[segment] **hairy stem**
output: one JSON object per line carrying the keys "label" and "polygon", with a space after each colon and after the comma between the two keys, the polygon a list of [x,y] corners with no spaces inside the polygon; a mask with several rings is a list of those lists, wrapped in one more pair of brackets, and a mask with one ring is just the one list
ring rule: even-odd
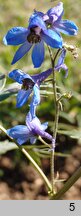
{"label": "hairy stem", "polygon": [[52,187],[48,179],[45,175],[41,169],[38,165],[30,155],[25,149],[26,148],[22,148],[24,147],[18,145],[13,138],[10,137],[7,133],[6,129],[1,126],[0,125],[0,130],[4,132],[12,141],[16,143],[16,144],[20,150],[26,157],[28,160],[29,158],[29,160],[33,165],[40,175],[44,181],[46,186],[47,186],[47,187],[49,191],[49,195],[52,190]]}
{"label": "hairy stem", "polygon": [[56,195],[52,196],[52,198],[50,199],[54,200],[58,200],[69,190],[72,186],[81,176],[81,165],[76,172],[72,175],[64,185],[64,186]]}
{"label": "hairy stem", "polygon": [[49,51],[51,62],[53,74],[53,85],[54,99],[54,106],[55,112],[54,119],[53,134],[53,139],[55,140],[52,144],[51,159],[51,174],[52,188],[52,192],[53,194],[57,193],[55,191],[55,185],[54,178],[55,180],[54,173],[54,156],[55,148],[56,138],[58,127],[59,112],[59,102],[57,100],[57,94],[56,79],[56,73],[54,67],[55,69],[55,61],[59,53],[60,49],[59,48],[55,56],[53,57],[52,51],[51,50],[49,46],[48,49]]}

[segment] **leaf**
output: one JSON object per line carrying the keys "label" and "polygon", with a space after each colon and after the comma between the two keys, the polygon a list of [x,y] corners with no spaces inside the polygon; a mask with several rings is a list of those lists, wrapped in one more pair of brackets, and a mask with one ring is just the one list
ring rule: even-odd
{"label": "leaf", "polygon": [[0,93],[2,91],[5,86],[6,80],[6,78],[4,74],[1,74],[0,77]]}
{"label": "leaf", "polygon": [[5,78],[5,74],[1,74],[3,75],[0,75],[0,81],[4,79]]}
{"label": "leaf", "polygon": [[6,92],[8,93],[0,94],[0,102],[7,99],[9,97],[13,95],[14,94],[16,94],[16,92]]}
{"label": "leaf", "polygon": [[12,142],[10,142],[7,140],[0,142],[0,155],[4,154],[8,151],[13,150],[18,148],[16,144]]}
{"label": "leaf", "polygon": [[67,131],[63,130],[58,130],[58,133],[66,135],[74,139],[80,139],[81,137],[81,130],[75,130],[77,129],[69,131],[65,130]]}

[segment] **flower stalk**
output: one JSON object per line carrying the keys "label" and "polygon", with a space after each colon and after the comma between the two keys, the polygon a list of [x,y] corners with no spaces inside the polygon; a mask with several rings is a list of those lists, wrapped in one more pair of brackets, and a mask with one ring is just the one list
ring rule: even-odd
{"label": "flower stalk", "polygon": [[52,51],[51,50],[49,46],[48,48],[49,52],[51,61],[53,76],[53,82],[52,80],[53,85],[54,101],[54,107],[55,111],[54,120],[53,135],[53,138],[54,142],[52,143],[51,158],[51,175],[52,189],[52,193],[55,194],[56,192],[55,188],[55,184],[54,169],[54,155],[55,149],[56,139],[58,127],[59,111],[59,102],[57,98],[57,94],[56,79],[55,64],[56,59],[60,51],[60,49],[57,50],[59,51],[57,51],[55,56],[53,57]]}

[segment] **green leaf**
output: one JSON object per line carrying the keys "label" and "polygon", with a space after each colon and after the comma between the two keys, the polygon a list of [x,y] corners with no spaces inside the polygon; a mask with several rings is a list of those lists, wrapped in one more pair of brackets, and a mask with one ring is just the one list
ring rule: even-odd
{"label": "green leaf", "polygon": [[14,94],[17,94],[14,92],[6,92],[8,93],[0,94],[0,101],[6,100],[6,99]]}
{"label": "green leaf", "polygon": [[7,140],[0,142],[0,155],[4,154],[8,151],[13,150],[18,148],[16,144],[12,142],[10,142]]}
{"label": "green leaf", "polygon": [[70,131],[64,130],[58,130],[58,133],[69,136],[70,137],[74,139],[80,139],[81,137],[81,130],[77,130],[75,129]]}
{"label": "green leaf", "polygon": [[1,93],[4,87],[5,87],[6,79],[6,78],[4,74],[0,74],[0,91]]}

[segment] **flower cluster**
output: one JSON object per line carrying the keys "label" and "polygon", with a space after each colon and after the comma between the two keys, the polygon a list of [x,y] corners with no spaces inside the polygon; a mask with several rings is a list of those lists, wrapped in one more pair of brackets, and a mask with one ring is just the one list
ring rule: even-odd
{"label": "flower cluster", "polygon": [[[65,56],[66,54],[66,50],[63,46],[63,39],[61,33],[63,33],[69,35],[76,35],[78,30],[78,29],[74,22],[67,20],[62,20],[62,17],[64,12],[63,8],[63,4],[61,1],[58,5],[53,8],[50,9],[45,13],[38,11],[34,10],[33,14],[30,16],[28,26],[27,28],[21,27],[14,27],[8,31],[6,35],[4,36],[3,41],[5,45],[13,45],[15,46],[20,45],[20,46],[16,52],[11,64],[14,64],[26,54],[32,47],[32,61],[35,68],[36,68],[40,67],[44,60],[45,50],[44,43],[51,48],[60,49],[60,55],[54,69],[56,71],[60,71],[61,68],[65,70],[66,74],[65,75],[66,77],[68,73],[68,69],[67,67],[64,63]],[[52,68],[49,68],[49,69],[39,74],[31,75],[31,77],[28,73],[24,73],[21,69],[16,69],[12,71],[9,73],[9,77],[17,82],[21,85],[21,89],[18,91],[17,98],[17,102],[16,107],[18,108],[23,106],[28,100],[31,94],[32,94],[29,111],[26,118],[26,125],[18,125],[8,130],[7,131],[8,135],[12,137],[18,141],[16,142],[20,145],[24,143],[29,140],[32,144],[36,142],[37,136],[40,136],[46,138],[52,142],[53,140],[52,136],[48,133],[44,131],[47,129],[47,122],[42,124],[40,122],[36,115],[36,108],[40,103],[40,86],[43,81],[49,76],[50,76],[52,72]]]}

